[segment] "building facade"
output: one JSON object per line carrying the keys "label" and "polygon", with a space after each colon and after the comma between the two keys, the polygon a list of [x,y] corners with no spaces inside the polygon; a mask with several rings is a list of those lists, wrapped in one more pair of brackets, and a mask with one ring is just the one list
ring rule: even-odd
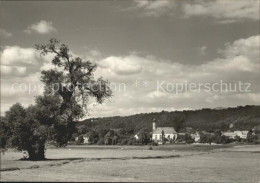
{"label": "building facade", "polygon": [[152,140],[152,141],[156,142],[161,143],[164,141],[162,140],[167,141],[175,141],[177,138],[177,133],[173,127],[157,127],[156,124],[155,119],[153,122]]}
{"label": "building facade", "polygon": [[236,137],[237,136],[241,138],[242,139],[246,139],[249,131],[236,131],[232,132],[230,131],[226,131],[228,132],[223,132],[222,135],[229,137],[231,139],[235,139]]}

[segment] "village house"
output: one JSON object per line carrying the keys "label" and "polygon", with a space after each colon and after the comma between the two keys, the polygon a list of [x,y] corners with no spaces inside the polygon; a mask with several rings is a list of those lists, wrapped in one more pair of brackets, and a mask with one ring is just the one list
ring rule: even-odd
{"label": "village house", "polygon": [[139,139],[138,134],[135,134],[134,137],[137,141]]}
{"label": "village house", "polygon": [[[89,138],[86,134],[84,135],[83,136],[83,142],[84,144],[88,144],[89,142]],[[75,141],[78,141],[79,139],[79,137],[77,137],[76,136]]]}
{"label": "village house", "polygon": [[83,141],[84,139],[83,143],[85,144],[88,144],[89,142],[89,137],[87,136],[83,136]]}
{"label": "village house", "polygon": [[185,136],[186,133],[176,133],[180,136]]}
{"label": "village house", "polygon": [[228,131],[226,132],[222,132],[222,136],[223,135],[231,139],[235,139],[237,135],[235,132]]}
{"label": "village house", "polygon": [[236,135],[236,133],[235,132],[227,131],[228,132],[224,132],[221,134],[231,139],[235,139]]}
{"label": "village house", "polygon": [[252,130],[253,130],[253,134],[257,135],[256,136],[256,143],[259,144],[260,144],[260,125],[255,126]]}
{"label": "village house", "polygon": [[172,141],[176,140],[177,136],[177,133],[173,127],[156,127],[156,120],[154,119],[153,123],[152,140],[159,143],[160,145],[163,141],[163,135],[168,141]]}
{"label": "village house", "polygon": [[240,137],[242,139],[246,139],[247,137],[247,135],[249,131],[236,131],[232,132],[230,131],[226,131],[228,132],[223,132],[222,135],[229,137],[231,139],[235,139],[236,136]]}
{"label": "village house", "polygon": [[195,132],[197,133],[191,134],[191,136],[194,140],[196,143],[200,141],[200,135],[198,131]]}
{"label": "village house", "polygon": [[246,139],[247,137],[247,135],[249,131],[234,131],[235,134],[239,137],[243,139]]}

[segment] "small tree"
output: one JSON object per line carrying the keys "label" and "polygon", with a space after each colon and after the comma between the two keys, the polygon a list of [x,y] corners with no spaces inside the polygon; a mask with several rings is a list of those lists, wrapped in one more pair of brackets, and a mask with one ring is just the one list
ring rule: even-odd
{"label": "small tree", "polygon": [[93,131],[89,131],[87,134],[88,138],[89,138],[88,143],[90,144],[94,144],[98,142],[99,138],[99,137],[98,133],[92,130]]}
{"label": "small tree", "polygon": [[248,143],[253,142],[256,140],[256,135],[254,135],[252,130],[249,130],[248,134],[247,135],[247,139],[246,137],[247,142],[250,142]]}
{"label": "small tree", "polygon": [[118,136],[116,134],[112,139],[112,145],[116,145],[118,141]]}
{"label": "small tree", "polygon": [[83,135],[82,135],[78,136],[78,138],[77,143],[81,144],[84,143],[84,139]]}
{"label": "small tree", "polygon": [[187,133],[186,132],[184,136],[185,142],[191,144],[189,143],[194,143],[194,140],[191,136],[191,134]]}
{"label": "small tree", "polygon": [[139,141],[140,143],[145,145],[149,143],[150,141],[150,134],[148,129],[141,129],[138,133]]}
{"label": "small tree", "polygon": [[70,141],[75,141],[75,139],[80,135],[77,133],[73,133],[71,138]]}
{"label": "small tree", "polygon": [[18,150],[23,151],[23,150],[28,151],[29,159],[34,160],[41,160],[45,159],[44,153],[45,151],[45,144],[47,139],[52,140],[56,139],[58,143],[63,141],[63,137],[58,134],[54,134],[55,130],[55,125],[59,124],[61,120],[60,116],[56,115],[61,103],[59,98],[51,96],[40,96],[35,99],[36,104],[25,108],[19,103],[13,105],[10,110],[6,112],[6,117],[5,124],[6,128],[4,132],[1,136],[4,135],[8,137],[8,139],[5,147],[0,148],[5,148],[12,147]]}
{"label": "small tree", "polygon": [[29,159],[34,160],[40,160],[45,159],[45,143],[49,140],[53,142],[58,146],[65,146],[75,130],[75,121],[76,121],[87,114],[87,104],[90,96],[96,98],[98,103],[102,103],[106,98],[111,97],[112,93],[109,87],[108,82],[103,80],[102,78],[94,79],[94,72],[97,66],[89,61],[84,61],[79,57],[74,57],[67,46],[63,44],[60,45],[58,40],[52,38],[47,45],[36,45],[36,49],[44,56],[48,54],[55,55],[51,62],[56,68],[42,71],[41,75],[41,80],[44,84],[45,88],[43,96],[36,97],[36,104],[31,106],[26,109],[20,104],[13,105],[7,113],[6,111],[6,120],[1,121],[1,141],[1,149],[5,149],[11,147],[21,150],[26,150],[29,155]]}
{"label": "small tree", "polygon": [[242,141],[241,136],[240,138],[237,134],[234,139],[236,142],[241,142]]}
{"label": "small tree", "polygon": [[99,145],[104,145],[105,143],[105,142],[104,138],[99,138],[98,142],[96,143]]}

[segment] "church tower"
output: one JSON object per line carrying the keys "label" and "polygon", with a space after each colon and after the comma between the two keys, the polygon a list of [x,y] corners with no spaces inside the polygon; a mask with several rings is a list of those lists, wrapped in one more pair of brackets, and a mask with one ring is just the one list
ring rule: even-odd
{"label": "church tower", "polygon": [[153,122],[153,131],[156,130],[156,119],[154,117]]}

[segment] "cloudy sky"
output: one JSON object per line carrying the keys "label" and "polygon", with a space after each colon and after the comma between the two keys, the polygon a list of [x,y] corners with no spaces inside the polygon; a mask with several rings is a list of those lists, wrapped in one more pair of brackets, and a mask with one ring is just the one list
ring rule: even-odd
{"label": "cloudy sky", "polygon": [[[66,1],[28,2],[2,1],[0,8],[1,22],[0,26],[1,46],[1,116],[14,103],[19,102],[26,106],[33,103],[35,96],[41,94],[40,71],[51,68],[50,62],[51,56],[44,58],[34,51],[35,43],[46,43],[49,39],[54,37],[68,45],[74,54],[95,62],[98,66],[95,77],[101,76],[111,82],[114,92],[112,98],[101,105],[97,105],[94,100],[89,100],[89,117],[96,117],[133,114],[166,110],[165,111],[207,108],[226,107],[233,107],[243,105],[260,105],[260,97],[259,24],[259,2],[255,0],[247,0],[191,1],[187,0],[131,1]],[[219,91],[224,82],[234,90]],[[238,89],[238,83],[243,83],[242,89]],[[206,82],[211,87],[205,90]],[[204,89],[198,90],[200,84]],[[194,89],[189,88],[192,82]]]}

